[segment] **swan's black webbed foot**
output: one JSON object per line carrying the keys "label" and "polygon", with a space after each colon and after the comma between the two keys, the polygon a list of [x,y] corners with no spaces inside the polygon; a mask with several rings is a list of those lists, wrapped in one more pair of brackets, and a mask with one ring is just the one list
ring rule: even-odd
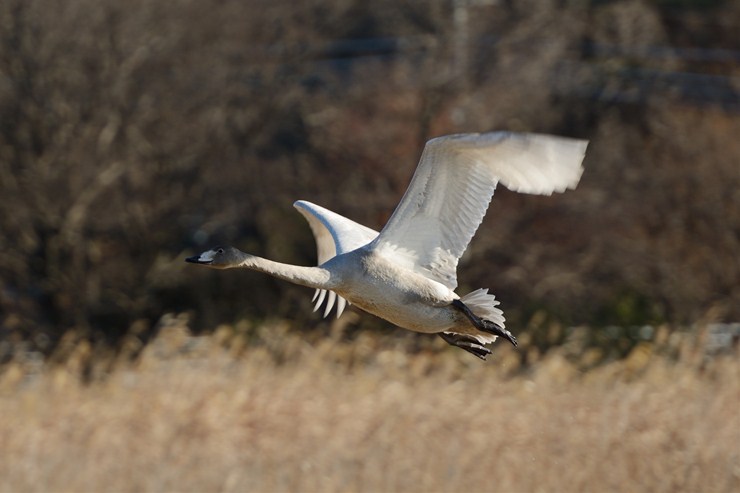
{"label": "swan's black webbed foot", "polygon": [[499,325],[495,323],[485,319],[479,319],[482,323],[484,327],[478,327],[480,330],[502,337],[510,342],[513,346],[517,347],[518,343],[517,339],[510,332]]}
{"label": "swan's black webbed foot", "polygon": [[437,334],[449,344],[460,348],[468,352],[485,361],[487,356],[491,354],[490,350],[484,346],[474,337],[462,334],[446,333],[442,332]]}
{"label": "swan's black webbed foot", "polygon": [[479,317],[472,312],[468,306],[458,299],[452,302],[452,306],[456,308],[465,314],[477,329],[498,336],[502,337],[507,340],[516,347],[518,343],[515,337],[507,330],[495,323]]}

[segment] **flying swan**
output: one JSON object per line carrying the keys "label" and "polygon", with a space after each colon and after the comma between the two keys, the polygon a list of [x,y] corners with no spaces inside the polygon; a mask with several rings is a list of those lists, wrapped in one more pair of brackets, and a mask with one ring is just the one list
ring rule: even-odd
{"label": "flying swan", "polygon": [[314,267],[297,266],[276,262],[245,253],[233,247],[218,247],[188,258],[187,262],[218,269],[242,267],[260,271],[290,282],[314,288],[315,311],[326,301],[324,318],[336,304],[338,318],[348,302],[402,328],[423,333],[436,333],[449,344],[463,349],[482,359],[492,353],[486,346],[501,336],[516,345],[516,339],[504,326],[505,319],[496,299],[485,289],[479,289],[461,297],[454,292],[457,286],[456,266],[482,220],[498,183],[515,192],[546,195],[575,188],[581,176],[587,141],[537,134],[493,132],[481,134],[462,134],[439,137],[428,141],[407,191],[388,222],[380,233],[310,202],[299,200],[293,204],[308,221],[316,241],[319,265]]}

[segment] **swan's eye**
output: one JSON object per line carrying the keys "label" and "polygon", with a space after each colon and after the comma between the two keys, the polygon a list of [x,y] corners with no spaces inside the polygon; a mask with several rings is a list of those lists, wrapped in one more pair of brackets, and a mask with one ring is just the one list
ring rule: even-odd
{"label": "swan's eye", "polygon": [[218,248],[216,253],[219,254],[224,254],[224,249],[222,248]]}

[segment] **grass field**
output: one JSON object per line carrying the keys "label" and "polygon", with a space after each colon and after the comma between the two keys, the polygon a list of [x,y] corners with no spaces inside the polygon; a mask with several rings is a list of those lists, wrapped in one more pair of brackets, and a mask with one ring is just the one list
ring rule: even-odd
{"label": "grass field", "polygon": [[283,334],[285,346],[278,358],[268,346],[247,347],[218,338],[188,338],[184,331],[171,327],[133,363],[110,363],[93,371],[90,384],[81,383],[79,365],[91,352],[85,344],[71,349],[64,364],[51,365],[25,361],[5,366],[0,376],[0,492],[172,491],[183,492],[280,491],[321,492],[450,491],[543,492],[674,491],[740,492],[740,364],[736,353],[710,359],[690,350],[675,361],[644,348],[625,360],[599,365],[585,372],[561,351],[551,351],[528,369],[514,367],[514,352],[501,344],[486,364],[451,348],[412,354],[405,348],[361,338],[349,344],[333,340],[308,344],[295,335]]}

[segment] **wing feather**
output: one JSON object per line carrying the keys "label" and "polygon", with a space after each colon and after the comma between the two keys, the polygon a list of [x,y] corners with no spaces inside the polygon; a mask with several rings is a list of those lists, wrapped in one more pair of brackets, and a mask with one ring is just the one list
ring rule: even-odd
{"label": "wing feather", "polygon": [[400,265],[416,271],[453,289],[457,286],[456,271],[457,263],[483,219],[498,182],[514,191],[535,194],[549,194],[576,187],[583,170],[582,164],[587,142],[579,140],[536,134],[520,134],[505,132],[451,135],[430,140],[426,145],[418,166],[407,191],[387,224],[372,244],[375,251],[392,259]]}
{"label": "wing feather", "polygon": [[322,304],[326,296],[327,291],[323,289],[319,290],[319,295],[314,307],[313,311],[316,312]]}
{"label": "wing feather", "polygon": [[[314,236],[317,248],[318,266],[336,256],[354,250],[369,243],[377,237],[378,232],[364,226],[329,210],[306,201],[299,200],[294,203],[294,207],[306,218]],[[318,310],[326,299],[326,304],[323,315],[325,319],[328,315],[336,302],[337,309],[337,318],[341,315],[347,304],[345,299],[331,291],[321,290],[317,289],[314,293],[312,300],[315,304],[314,312]]]}

